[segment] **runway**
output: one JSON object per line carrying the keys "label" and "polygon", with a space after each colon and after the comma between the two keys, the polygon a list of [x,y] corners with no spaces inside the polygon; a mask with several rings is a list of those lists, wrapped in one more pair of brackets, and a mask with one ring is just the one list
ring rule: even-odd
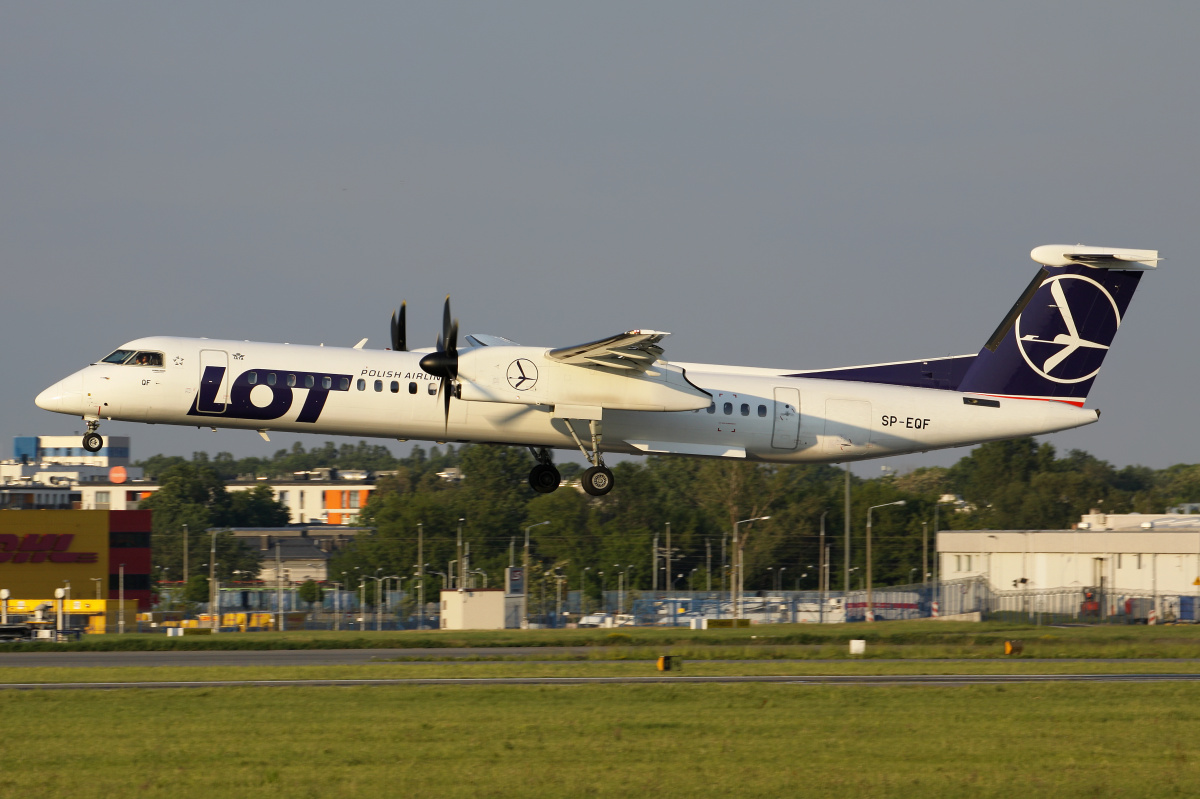
{"label": "runway", "polygon": [[[96,667],[219,666],[241,667],[254,666],[334,666],[406,661],[415,657],[428,664],[443,659],[447,662],[462,662],[462,659],[517,658],[526,663],[537,663],[539,656],[575,656],[602,655],[608,648],[580,646],[576,647],[488,647],[432,648],[333,649],[119,651],[81,652],[40,651],[34,652],[0,652],[0,668],[23,667],[57,667],[80,668]],[[1195,663],[1196,659],[1083,659],[1075,662],[1102,663],[1172,662]],[[903,662],[964,662],[979,663],[1012,661],[1005,658],[989,659],[907,659]],[[777,659],[740,659],[736,661],[722,660],[703,660],[710,663],[727,662],[757,663],[790,662]],[[671,646],[658,649],[647,648],[646,659],[651,660],[659,654],[671,654]],[[833,663],[865,662],[861,659],[845,659],[793,662]],[[1037,659],[1023,658],[1019,662],[1037,662]],[[1047,659],[1047,662],[1063,662],[1063,659]]]}
{"label": "runway", "polygon": [[533,677],[353,679],[186,681],[14,683],[0,684],[0,690],[84,690],[217,688],[222,687],[372,687],[395,686],[541,686],[669,684],[731,684],[762,683],[804,686],[943,686],[1002,685],[1038,683],[1103,683],[1200,682],[1200,674],[1120,674],[974,675],[901,675],[879,676],[855,675],[788,676],[691,676],[662,674],[655,676],[596,677]]}

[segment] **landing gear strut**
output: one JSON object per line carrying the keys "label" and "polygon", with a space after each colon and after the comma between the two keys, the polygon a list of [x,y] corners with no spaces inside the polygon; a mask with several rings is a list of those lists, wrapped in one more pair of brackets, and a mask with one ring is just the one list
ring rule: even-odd
{"label": "landing gear strut", "polygon": [[86,422],[87,428],[87,433],[83,436],[82,445],[86,451],[94,453],[101,450],[103,446],[103,437],[96,432],[99,422],[98,420],[89,420]]}
{"label": "landing gear strut", "polygon": [[592,448],[590,453],[580,439],[574,428],[572,420],[567,419],[567,426],[580,449],[592,466],[584,472],[581,483],[585,492],[593,496],[603,496],[610,492],[615,484],[612,472],[605,466],[599,448],[602,437],[602,423],[598,420],[589,420],[589,426]]}
{"label": "landing gear strut", "polygon": [[546,494],[551,493],[559,487],[561,480],[561,475],[552,462],[549,450],[545,448],[536,450],[531,447],[530,451],[538,462],[531,470],[529,476],[529,483],[533,490],[539,493]]}

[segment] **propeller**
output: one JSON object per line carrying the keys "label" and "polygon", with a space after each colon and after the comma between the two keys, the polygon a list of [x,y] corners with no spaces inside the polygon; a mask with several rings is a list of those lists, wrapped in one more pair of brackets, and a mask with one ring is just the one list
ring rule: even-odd
{"label": "propeller", "polygon": [[442,378],[438,392],[443,395],[445,418],[448,426],[449,407],[453,390],[450,384],[457,379],[458,371],[458,355],[457,346],[458,324],[457,320],[451,321],[450,300],[448,294],[444,306],[442,332],[438,335],[435,351],[422,357],[419,363],[420,367],[428,374]]}
{"label": "propeller", "polygon": [[392,350],[397,351],[406,351],[406,302],[402,302],[398,313],[393,311],[390,328],[391,334]]}

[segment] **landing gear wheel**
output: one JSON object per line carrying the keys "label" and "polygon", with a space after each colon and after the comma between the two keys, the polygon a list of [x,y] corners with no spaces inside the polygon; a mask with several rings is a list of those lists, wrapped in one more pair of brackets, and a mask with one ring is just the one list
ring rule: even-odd
{"label": "landing gear wheel", "polygon": [[529,485],[538,493],[547,494],[551,493],[559,487],[562,478],[556,467],[551,464],[536,464],[529,473]]}
{"label": "landing gear wheel", "polygon": [[103,440],[102,436],[94,432],[88,432],[83,436],[82,445],[86,451],[94,453],[102,449],[103,445]]}
{"label": "landing gear wheel", "polygon": [[603,496],[610,492],[614,485],[613,473],[602,465],[589,468],[584,473],[582,479],[582,486],[585,492],[593,496]]}

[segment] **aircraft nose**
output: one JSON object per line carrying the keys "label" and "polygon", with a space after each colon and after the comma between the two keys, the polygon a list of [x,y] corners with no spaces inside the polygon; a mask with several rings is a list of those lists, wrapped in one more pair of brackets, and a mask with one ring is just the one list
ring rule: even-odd
{"label": "aircraft nose", "polygon": [[35,399],[35,404],[40,408],[50,411],[60,411],[62,408],[65,390],[61,381],[40,392]]}
{"label": "aircraft nose", "polygon": [[81,412],[83,377],[81,373],[76,373],[52,385],[37,395],[34,403],[40,408],[55,412],[75,414]]}

